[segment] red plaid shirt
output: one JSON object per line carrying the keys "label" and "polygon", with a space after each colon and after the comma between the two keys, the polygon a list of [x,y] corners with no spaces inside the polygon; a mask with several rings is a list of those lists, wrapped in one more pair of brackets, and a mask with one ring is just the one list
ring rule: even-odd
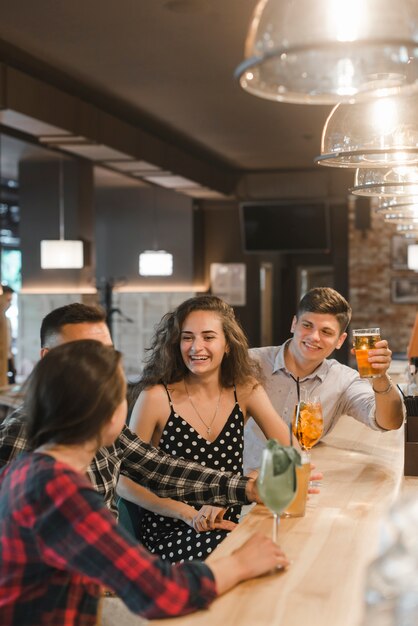
{"label": "red plaid shirt", "polygon": [[185,614],[208,605],[216,595],[213,575],[205,564],[197,561],[171,566],[148,552],[119,527],[99,496],[83,476],[50,456],[37,453],[29,453],[9,465],[0,477],[0,626],[93,626],[96,622],[97,606],[101,585],[112,588],[132,611],[150,619]]}

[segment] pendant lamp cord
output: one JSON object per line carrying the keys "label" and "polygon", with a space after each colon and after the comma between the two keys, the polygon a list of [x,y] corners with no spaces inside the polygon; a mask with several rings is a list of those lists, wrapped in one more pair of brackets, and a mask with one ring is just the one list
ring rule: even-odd
{"label": "pendant lamp cord", "polygon": [[60,239],[61,241],[65,239],[64,232],[64,208],[63,185],[63,160],[62,157],[60,161],[59,172],[59,227]]}
{"label": "pendant lamp cord", "polygon": [[156,251],[159,249],[158,246],[158,239],[157,235],[158,229],[158,220],[156,202],[156,190],[154,186],[153,187],[153,198],[152,202],[153,212],[153,250]]}

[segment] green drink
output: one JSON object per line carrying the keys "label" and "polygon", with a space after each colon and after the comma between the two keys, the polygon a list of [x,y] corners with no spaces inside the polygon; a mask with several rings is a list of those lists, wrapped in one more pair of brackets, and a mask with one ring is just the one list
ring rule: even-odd
{"label": "green drink", "polygon": [[263,453],[260,471],[257,483],[260,496],[264,503],[273,513],[274,520],[273,531],[273,540],[277,542],[279,518],[280,515],[292,501],[296,494],[297,485],[296,472],[296,465],[301,465],[301,459],[299,453],[292,447],[286,447],[281,445],[274,439],[268,441]]}
{"label": "green drink", "polygon": [[275,476],[273,475],[272,462],[270,454],[261,468],[258,485],[259,493],[265,505],[274,513],[281,514],[295,497],[296,492],[295,466],[291,463],[283,473]]}

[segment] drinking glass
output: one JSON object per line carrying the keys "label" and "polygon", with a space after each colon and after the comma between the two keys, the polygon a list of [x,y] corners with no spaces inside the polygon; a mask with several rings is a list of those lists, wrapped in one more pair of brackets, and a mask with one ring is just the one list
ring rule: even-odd
{"label": "drinking glass", "polygon": [[282,517],[301,517],[305,515],[306,505],[311,472],[311,466],[309,457],[307,452],[302,452],[301,457],[301,466],[296,467],[297,486],[297,490],[295,498],[292,501],[286,508],[282,514]]}
{"label": "drinking glass", "polygon": [[372,364],[368,362],[369,351],[375,347],[376,342],[380,341],[380,328],[371,328],[367,329],[353,329],[353,342],[359,375],[363,378],[373,378],[378,377],[382,374],[377,373],[372,366]]}
{"label": "drinking glass", "polygon": [[319,440],[323,431],[323,419],[322,408],[319,396],[306,394],[296,406],[292,426],[293,433],[297,440],[310,461],[310,450]]}
{"label": "drinking glass", "polygon": [[296,465],[300,465],[300,456],[295,448],[282,446],[275,440],[269,440],[263,452],[260,470],[257,482],[259,494],[263,502],[273,513],[273,541],[277,543],[280,515],[295,497],[297,485],[296,472]]}

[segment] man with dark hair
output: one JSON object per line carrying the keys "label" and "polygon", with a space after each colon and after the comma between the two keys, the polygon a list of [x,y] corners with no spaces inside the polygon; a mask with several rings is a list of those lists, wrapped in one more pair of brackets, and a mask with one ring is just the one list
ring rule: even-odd
{"label": "man with dark hair", "polygon": [[102,308],[95,306],[87,305],[80,303],[72,303],[55,309],[45,316],[42,321],[40,330],[41,356],[51,347],[74,340],[78,340],[86,338],[99,340],[106,345],[112,345],[112,340],[106,322],[106,316],[105,312]]}
{"label": "man with dark hair", "polygon": [[[351,319],[351,307],[342,295],[328,287],[312,288],[301,300],[291,326],[293,337],[280,346],[255,348],[250,351],[252,356],[258,360],[264,373],[266,390],[274,407],[287,423],[291,422],[298,397],[298,388],[320,397],[323,409],[324,425],[323,436],[329,433],[341,416],[347,414],[375,430],[382,431],[396,429],[403,425],[404,409],[402,399],[387,374],[391,361],[391,353],[386,340],[377,341],[376,348],[370,354],[369,360],[379,376],[371,381],[360,378],[357,371],[329,358],[335,349],[340,349],[347,336],[346,330]],[[255,422],[251,418],[245,427],[244,470],[259,467],[265,439]]]}
{"label": "man with dark hair", "polygon": [[[121,434],[112,446],[100,448],[87,472],[92,484],[103,497],[107,506],[117,515],[115,496],[116,485],[120,473],[146,486],[162,497],[173,497],[181,500],[190,499],[200,505],[210,503],[222,506],[248,503],[258,498],[254,480],[224,472],[219,472],[188,461],[178,459],[142,442],[126,425]],[[104,313],[96,307],[75,303],[54,310],[44,318],[41,328],[41,356],[57,345],[80,339],[95,339],[107,345],[112,344]],[[0,424],[0,469],[27,447],[24,409],[16,411]]]}

